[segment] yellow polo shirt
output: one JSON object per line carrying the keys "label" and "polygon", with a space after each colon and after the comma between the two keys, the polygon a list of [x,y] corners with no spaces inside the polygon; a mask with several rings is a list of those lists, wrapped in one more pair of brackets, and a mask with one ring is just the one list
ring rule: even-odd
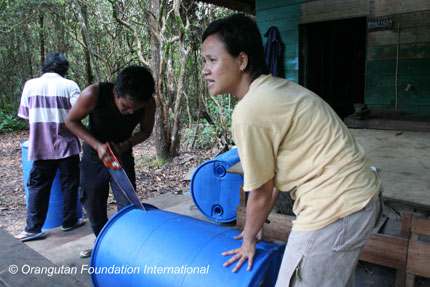
{"label": "yellow polo shirt", "polygon": [[376,173],[371,170],[369,162],[365,157],[364,150],[356,141],[348,129],[330,106],[314,93],[291,81],[266,75],[262,75],[253,81],[248,92],[236,106],[233,113],[232,134],[238,149],[244,173],[244,190],[249,191],[255,190],[270,179],[274,179],[275,186],[281,191],[290,191],[295,202],[292,208],[297,217],[292,228],[299,231],[310,231],[322,228],[365,207],[370,200],[377,196],[381,188],[381,183]]}

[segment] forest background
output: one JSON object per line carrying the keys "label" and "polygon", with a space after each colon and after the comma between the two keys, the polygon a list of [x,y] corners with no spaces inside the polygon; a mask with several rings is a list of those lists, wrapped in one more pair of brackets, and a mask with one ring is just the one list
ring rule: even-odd
{"label": "forest background", "polygon": [[201,74],[202,60],[201,53],[201,35],[208,24],[215,19],[234,13],[229,10],[190,0],[0,0],[0,64],[3,71],[0,75],[0,133],[21,129],[27,129],[27,124],[16,116],[22,90],[25,81],[41,75],[41,64],[48,52],[55,51],[63,53],[70,60],[70,68],[66,77],[76,82],[82,90],[88,85],[102,81],[110,81],[114,82],[120,70],[132,64],[143,65],[151,70],[156,81],[156,90],[155,97],[157,104],[156,122],[152,136],[156,150],[157,159],[164,161],[177,155],[181,149],[207,149],[216,146],[223,149],[232,143],[229,131],[232,111],[237,100],[229,95],[212,97],[208,94],[204,80]]}

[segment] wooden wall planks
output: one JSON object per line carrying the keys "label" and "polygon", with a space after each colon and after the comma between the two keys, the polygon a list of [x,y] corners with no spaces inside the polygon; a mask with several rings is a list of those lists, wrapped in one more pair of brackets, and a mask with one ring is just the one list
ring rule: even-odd
{"label": "wooden wall planks", "polygon": [[[399,54],[399,59],[419,59],[430,58],[430,41],[429,43],[411,44],[404,44],[400,45]],[[367,52],[367,59],[370,63],[372,61],[383,60],[396,60],[397,45],[385,45],[381,46],[368,47]]]}
{"label": "wooden wall planks", "polygon": [[[394,27],[390,30],[372,31],[368,32],[367,50],[365,103],[374,108],[394,109],[394,95],[395,91],[394,82],[397,53],[398,36],[397,25],[400,24],[398,93],[400,109],[413,114],[430,114],[430,8],[430,1],[426,0],[407,1],[399,0],[315,0],[311,1],[297,0],[256,0],[256,7],[257,23],[263,35],[272,26],[277,26],[281,34],[281,40],[285,46],[284,57],[285,77],[298,83],[299,71],[298,59],[299,53],[299,24],[366,16],[370,19],[385,17],[392,19]],[[412,84],[413,90],[404,91],[408,84]]]}
{"label": "wooden wall planks", "polygon": [[327,1],[314,1],[303,3],[301,6],[302,15],[301,19],[301,23],[306,23],[348,18],[359,17],[368,15],[370,7],[370,0],[329,0]]}
{"label": "wooden wall planks", "polygon": [[[402,28],[402,25],[400,28],[400,44],[429,43],[430,43],[430,26],[423,26],[407,28]],[[398,41],[398,34],[397,27],[394,28],[396,29],[390,30],[379,31],[368,33],[368,46],[370,47],[374,46],[391,45],[396,45]]]}
{"label": "wooden wall planks", "polygon": [[419,11],[423,11],[430,10],[430,2],[427,0],[416,0],[412,1],[396,0],[374,0],[375,6],[375,16],[383,16],[397,14],[401,14]]}

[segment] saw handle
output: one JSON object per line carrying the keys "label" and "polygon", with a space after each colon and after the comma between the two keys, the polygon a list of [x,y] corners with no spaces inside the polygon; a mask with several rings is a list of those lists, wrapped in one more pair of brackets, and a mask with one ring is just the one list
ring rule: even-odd
{"label": "saw handle", "polygon": [[110,153],[111,159],[109,162],[103,161],[103,163],[105,166],[114,170],[118,170],[122,169],[122,164],[118,156],[114,151],[110,144],[111,143],[107,143],[108,152]]}

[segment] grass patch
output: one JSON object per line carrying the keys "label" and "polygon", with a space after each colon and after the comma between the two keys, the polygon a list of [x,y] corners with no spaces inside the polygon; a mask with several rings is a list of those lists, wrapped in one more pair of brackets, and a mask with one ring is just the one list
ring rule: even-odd
{"label": "grass patch", "polygon": [[136,162],[136,167],[144,167],[142,166],[155,167],[163,166],[166,164],[167,160],[166,158],[155,156],[156,157],[146,156],[145,157],[137,159]]}

